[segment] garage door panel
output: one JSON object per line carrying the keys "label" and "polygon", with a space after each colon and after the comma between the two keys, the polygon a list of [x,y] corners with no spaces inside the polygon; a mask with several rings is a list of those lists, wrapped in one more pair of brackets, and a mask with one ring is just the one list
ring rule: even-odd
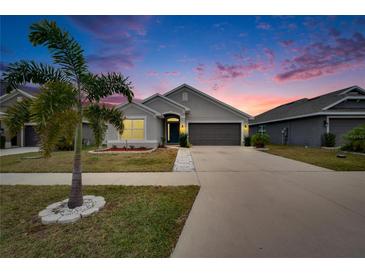
{"label": "garage door panel", "polygon": [[343,138],[345,135],[347,133],[352,129],[358,126],[365,124],[365,118],[331,118],[329,119],[330,125],[330,132],[336,135],[336,145],[342,145],[344,142]]}
{"label": "garage door panel", "polygon": [[189,123],[189,140],[191,144],[196,145],[240,145],[241,139],[241,123]]}

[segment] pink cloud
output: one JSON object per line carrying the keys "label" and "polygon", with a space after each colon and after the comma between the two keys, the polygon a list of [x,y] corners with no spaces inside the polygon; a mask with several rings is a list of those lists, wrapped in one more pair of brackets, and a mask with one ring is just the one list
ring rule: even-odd
{"label": "pink cloud", "polygon": [[180,72],[176,71],[167,71],[163,73],[167,76],[179,76],[180,74]]}
{"label": "pink cloud", "polygon": [[284,40],[280,41],[280,43],[283,47],[287,47],[291,46],[294,42],[293,40]]}
{"label": "pink cloud", "polygon": [[145,74],[150,77],[155,77],[159,76],[159,73],[156,71],[152,70],[150,71],[149,71]]}
{"label": "pink cloud", "polygon": [[214,94],[218,99],[231,105],[251,115],[257,115],[280,105],[299,99],[301,97],[288,97],[270,94],[243,93],[227,89],[222,88],[218,90],[220,91]]}
{"label": "pink cloud", "polygon": [[316,43],[308,45],[301,50],[298,55],[291,59],[288,59],[281,63],[284,71],[276,75],[274,79],[280,82],[291,80],[304,80],[325,75],[336,73],[345,69],[350,69],[365,65],[365,37],[360,33],[354,33],[351,38],[336,38],[334,44],[326,43]]}

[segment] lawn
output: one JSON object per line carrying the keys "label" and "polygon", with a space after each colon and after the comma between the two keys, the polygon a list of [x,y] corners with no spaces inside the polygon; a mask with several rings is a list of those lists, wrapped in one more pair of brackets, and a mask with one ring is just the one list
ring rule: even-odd
{"label": "lawn", "polygon": [[265,152],[272,154],[296,160],[322,167],[338,171],[365,171],[365,155],[357,155],[349,153],[346,153],[347,158],[340,158],[336,157],[337,151],[329,150],[318,148],[308,148],[296,146],[273,145],[269,145],[269,150]]}
{"label": "lawn", "polygon": [[199,189],[197,186],[162,187],[146,186],[84,186],[84,194],[92,194],[104,196],[107,202],[104,208],[98,213],[72,224],[64,224],[42,225],[37,216],[38,212],[53,202],[65,199],[69,192],[69,186],[0,186],[1,193],[0,214],[0,257],[169,257],[177,241]]}
{"label": "lawn", "polygon": [[[86,149],[82,153],[82,164],[83,172],[147,172],[172,171],[177,152],[177,149],[157,149],[156,151],[149,153],[133,153],[111,154],[103,154],[97,155],[88,153]],[[57,152],[55,151],[49,159],[40,158],[38,159],[28,159],[31,157],[39,156],[39,153],[30,153],[14,155],[2,156],[0,158],[0,172],[6,173],[11,172],[25,173],[30,172],[34,173],[41,172],[72,172],[73,151],[61,151]]]}

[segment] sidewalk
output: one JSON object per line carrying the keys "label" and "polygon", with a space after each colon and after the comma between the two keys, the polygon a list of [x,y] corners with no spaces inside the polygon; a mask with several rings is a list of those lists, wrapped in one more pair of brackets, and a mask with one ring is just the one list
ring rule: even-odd
{"label": "sidewalk", "polygon": [[[129,185],[138,186],[145,185],[168,186],[195,185],[199,185],[198,177],[195,172],[145,172],[141,173],[137,172],[129,173],[83,173],[83,185]],[[19,184],[24,185],[71,185],[71,173],[0,173],[0,185],[15,185]]]}

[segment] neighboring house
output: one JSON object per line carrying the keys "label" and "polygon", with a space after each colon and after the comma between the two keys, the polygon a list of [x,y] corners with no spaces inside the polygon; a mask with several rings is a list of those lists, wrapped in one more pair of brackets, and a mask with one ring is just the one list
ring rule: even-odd
{"label": "neighboring house", "polygon": [[[39,94],[40,90],[36,87],[22,86],[15,89],[9,93],[5,93],[5,88],[6,84],[3,82],[1,82],[0,89],[1,94],[0,99],[0,127],[2,132],[1,134],[5,136],[5,148],[17,147],[22,146],[30,147],[34,146],[38,146],[38,140],[39,140],[34,128],[35,124],[33,123],[25,123],[21,131],[14,137],[10,138],[3,120],[6,114],[7,108],[11,106],[18,101],[26,99],[33,99]],[[84,121],[83,126],[83,142],[86,144],[93,144],[94,140],[94,136],[92,131],[87,124],[87,121]]]}
{"label": "neighboring house", "polygon": [[351,87],[339,90],[310,99],[305,98],[286,104],[282,105],[257,116],[250,123],[250,135],[259,132],[265,132],[269,134],[272,143],[277,144],[286,144],[315,146],[321,146],[322,135],[325,133],[332,133],[336,135],[336,145],[343,145],[343,137],[348,131],[357,126],[365,124],[365,89],[356,86]]}
{"label": "neighboring house", "polygon": [[243,137],[248,135],[248,120],[251,116],[200,91],[186,84],[184,84],[162,95],[158,94],[153,95],[140,102],[125,103],[117,107],[125,114],[124,131],[122,135],[113,127],[109,125],[106,137],[106,142],[108,146],[115,146],[120,147],[132,145],[137,147],[156,147],[161,144],[163,137],[167,144],[178,144],[180,134],[184,133],[188,134],[190,143],[194,145],[241,145],[243,141]]}

